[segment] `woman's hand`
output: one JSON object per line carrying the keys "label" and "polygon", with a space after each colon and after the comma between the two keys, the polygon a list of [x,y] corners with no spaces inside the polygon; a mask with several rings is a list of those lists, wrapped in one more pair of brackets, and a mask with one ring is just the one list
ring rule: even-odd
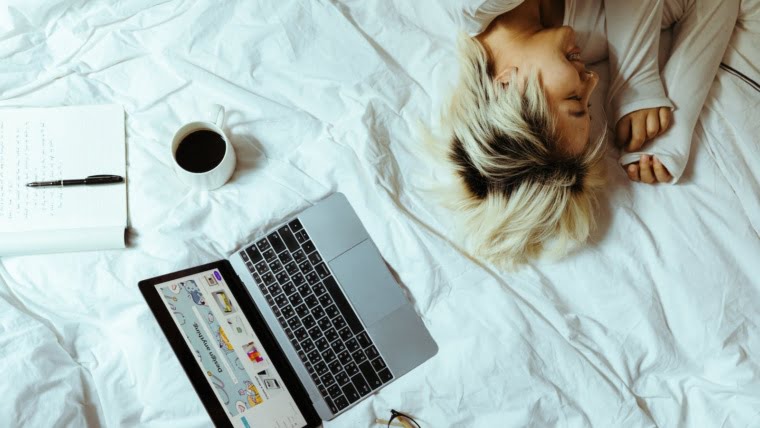
{"label": "woman's hand", "polygon": [[663,164],[655,157],[651,155],[642,155],[638,163],[631,163],[626,166],[626,171],[628,176],[631,181],[647,183],[647,184],[664,183],[671,181],[672,177]]}
{"label": "woman's hand", "polygon": [[672,113],[669,107],[661,107],[657,108],[651,108],[634,111],[622,117],[618,122],[616,126],[616,133],[617,143],[620,147],[629,152],[637,151],[647,142],[655,138],[663,133],[669,128],[672,121]]}
{"label": "woman's hand", "polygon": [[[659,107],[639,110],[626,115],[619,120],[616,126],[616,133],[617,143],[620,147],[629,152],[638,151],[646,142],[650,141],[663,133],[669,128],[672,121],[672,113],[669,107]],[[666,167],[653,155],[642,155],[638,163],[632,163],[625,166],[628,175],[630,180],[649,184],[669,182],[673,179]]]}

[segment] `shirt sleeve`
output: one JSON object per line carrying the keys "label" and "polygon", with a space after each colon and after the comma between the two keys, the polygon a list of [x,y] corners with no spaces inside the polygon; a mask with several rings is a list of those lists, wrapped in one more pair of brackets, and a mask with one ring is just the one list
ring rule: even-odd
{"label": "shirt sleeve", "polygon": [[664,107],[674,107],[666,95],[660,76],[658,64],[658,54],[663,8],[662,0],[604,0],[609,57],[610,81],[607,101],[612,127],[622,117],[631,112],[645,108]]}
{"label": "shirt sleeve", "polygon": [[475,36],[483,32],[496,17],[513,9],[522,4],[524,0],[442,0],[454,20],[462,30],[471,36]]}

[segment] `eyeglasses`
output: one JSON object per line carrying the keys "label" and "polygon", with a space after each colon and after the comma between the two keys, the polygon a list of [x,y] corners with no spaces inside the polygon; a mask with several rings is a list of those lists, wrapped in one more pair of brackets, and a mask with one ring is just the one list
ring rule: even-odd
{"label": "eyeglasses", "polygon": [[376,419],[376,423],[385,425],[388,428],[392,427],[411,428],[421,428],[421,426],[410,416],[392,409],[391,410],[391,417],[388,421],[381,419]]}

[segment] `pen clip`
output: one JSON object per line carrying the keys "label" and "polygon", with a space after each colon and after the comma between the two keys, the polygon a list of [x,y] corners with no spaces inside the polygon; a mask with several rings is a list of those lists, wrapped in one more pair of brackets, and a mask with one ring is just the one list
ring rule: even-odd
{"label": "pen clip", "polygon": [[106,174],[100,174],[98,175],[91,175],[86,177],[87,179],[94,178],[99,178],[114,177],[114,175]]}

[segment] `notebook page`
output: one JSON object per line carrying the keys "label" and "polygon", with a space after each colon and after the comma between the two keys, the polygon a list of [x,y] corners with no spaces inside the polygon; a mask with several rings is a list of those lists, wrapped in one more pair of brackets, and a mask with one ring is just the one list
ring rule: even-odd
{"label": "notebook page", "polygon": [[[0,255],[53,251],[70,251],[100,248],[99,242],[119,243],[119,248],[124,246],[123,230],[126,226],[126,184],[33,188],[26,187],[28,182],[84,178],[90,175],[105,174],[126,175],[123,107],[116,105],[0,110]],[[45,232],[50,232],[50,246],[45,243]],[[81,230],[81,233],[55,233],[51,232]],[[109,234],[100,238],[92,235]]]}

